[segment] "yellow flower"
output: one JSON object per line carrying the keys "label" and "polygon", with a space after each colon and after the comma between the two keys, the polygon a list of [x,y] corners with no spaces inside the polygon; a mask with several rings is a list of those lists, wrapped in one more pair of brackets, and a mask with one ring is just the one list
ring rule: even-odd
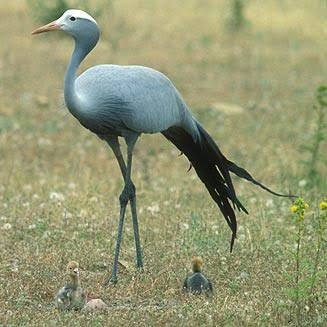
{"label": "yellow flower", "polygon": [[321,210],[327,210],[327,199],[326,201],[322,201],[319,206]]}
{"label": "yellow flower", "polygon": [[299,207],[298,206],[293,204],[290,208],[290,210],[292,213],[296,213],[298,211]]}
{"label": "yellow flower", "polygon": [[310,208],[309,207],[309,206],[302,198],[298,198],[298,200],[297,198],[291,207],[290,206],[290,210],[294,215],[294,219],[295,217],[298,221],[302,221],[304,218],[306,209]]}

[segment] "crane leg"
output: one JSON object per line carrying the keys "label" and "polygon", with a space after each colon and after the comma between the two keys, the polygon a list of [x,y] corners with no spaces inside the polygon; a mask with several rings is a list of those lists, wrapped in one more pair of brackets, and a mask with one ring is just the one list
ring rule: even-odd
{"label": "crane leg", "polygon": [[117,274],[118,264],[120,249],[122,238],[123,227],[125,214],[126,208],[126,203],[124,206],[121,202],[120,209],[120,214],[118,228],[117,238],[115,252],[114,260],[111,277],[109,279],[105,284],[106,285],[111,284],[109,283],[116,284],[117,282]]}
{"label": "crane leg", "polygon": [[125,138],[127,145],[127,166],[126,170],[125,189],[127,186],[128,192],[128,198],[130,201],[131,210],[133,226],[135,246],[136,252],[136,263],[138,268],[143,269],[142,254],[140,242],[138,222],[137,214],[136,199],[136,189],[131,179],[132,160],[134,147],[138,137],[138,135],[132,135]]}
{"label": "crane leg", "polygon": [[109,279],[105,284],[113,283],[117,283],[117,277],[118,263],[121,244],[122,238],[123,227],[126,208],[128,201],[130,201],[132,216],[134,235],[136,252],[137,268],[142,268],[143,267],[138,225],[136,203],[136,194],[135,187],[131,179],[131,175],[132,159],[133,151],[138,135],[134,135],[126,139],[127,147],[127,168],[124,160],[122,155],[117,137],[106,138],[107,143],[109,144],[113,151],[116,157],[118,162],[124,179],[125,185],[123,190],[119,198],[120,204],[120,214],[118,228],[117,241],[115,250],[115,254],[111,277]]}
{"label": "crane leg", "polygon": [[136,254],[136,260],[137,268],[141,269],[141,271],[143,267],[142,254],[140,242],[139,231],[137,214],[136,203],[136,194],[135,197],[130,200],[131,209],[133,225],[134,235],[135,244]]}

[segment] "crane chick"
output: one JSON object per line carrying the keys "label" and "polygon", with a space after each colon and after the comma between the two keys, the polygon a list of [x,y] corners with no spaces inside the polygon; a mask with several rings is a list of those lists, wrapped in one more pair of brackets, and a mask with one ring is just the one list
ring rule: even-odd
{"label": "crane chick", "polygon": [[193,274],[185,279],[183,287],[183,290],[192,294],[197,295],[204,293],[207,296],[211,296],[213,293],[213,289],[211,281],[204,276],[202,272],[203,261],[201,257],[193,257],[192,262],[192,268]]}
{"label": "crane chick", "polygon": [[69,277],[69,280],[64,287],[59,290],[55,298],[55,304],[58,309],[62,311],[69,310],[79,310],[83,308],[86,303],[86,295],[84,291],[81,286],[79,274],[79,264],[75,261],[70,261],[67,266],[67,273]]}

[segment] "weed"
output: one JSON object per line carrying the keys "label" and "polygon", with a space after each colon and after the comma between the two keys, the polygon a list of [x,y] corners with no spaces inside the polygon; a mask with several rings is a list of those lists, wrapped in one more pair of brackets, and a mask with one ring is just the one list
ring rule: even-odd
{"label": "weed", "polygon": [[304,162],[307,172],[308,183],[307,185],[311,187],[316,186],[322,181],[321,177],[318,170],[318,166],[319,162],[326,163],[323,154],[321,150],[321,145],[326,137],[325,133],[327,125],[325,121],[325,117],[327,108],[327,86],[321,86],[317,88],[315,96],[317,104],[313,106],[316,116],[314,125],[315,127],[314,132],[312,136],[311,144],[302,147],[307,151],[309,155],[309,159]]}
{"label": "weed", "polygon": [[62,15],[63,12],[70,8],[68,3],[67,0],[46,1],[40,0],[27,0],[27,2],[35,16],[35,19],[45,24],[50,22]]}
{"label": "weed", "polygon": [[305,200],[298,198],[291,207],[291,212],[293,213],[293,217],[295,224],[297,228],[296,241],[295,266],[295,281],[294,294],[294,298],[296,305],[296,318],[298,323],[300,323],[301,313],[300,288],[300,280],[301,276],[300,263],[300,252],[301,242],[303,237],[304,225],[304,221],[305,211],[308,207],[308,204],[303,201]]}
{"label": "weed", "polygon": [[[54,0],[56,1],[48,0],[26,0],[28,5],[36,20],[42,23],[48,23],[59,17],[67,10],[71,8],[77,7],[86,11],[90,11],[96,16],[100,15],[100,10],[94,10],[94,6],[91,6],[89,0],[76,1],[68,0]],[[90,9],[93,8],[93,10]]]}
{"label": "weed", "polygon": [[295,306],[295,317],[297,326],[302,326],[304,321],[303,315],[303,311],[314,311],[315,301],[319,295],[320,291],[314,292],[317,281],[325,274],[319,267],[321,260],[323,242],[327,241],[323,238],[326,231],[327,211],[327,202],[323,200],[320,204],[320,211],[315,219],[314,230],[314,252],[312,256],[305,256],[306,251],[305,247],[308,246],[312,247],[312,240],[310,240],[310,245],[304,244],[306,227],[305,222],[305,214],[309,206],[302,198],[298,198],[290,208],[295,225],[297,230],[295,239],[296,241],[296,248],[294,256],[295,266],[295,270],[293,276],[295,281],[294,286],[287,289],[286,292]]}
{"label": "weed", "polygon": [[243,0],[232,0],[231,3],[230,13],[227,24],[228,29],[233,32],[236,32],[242,29],[242,28],[245,24],[246,21],[244,12],[245,10],[245,1]]}
{"label": "weed", "polygon": [[316,222],[315,229],[317,241],[316,248],[316,252],[314,258],[313,265],[313,269],[311,283],[309,293],[310,298],[310,302],[312,302],[312,298],[314,294],[314,290],[317,279],[319,276],[318,268],[320,263],[322,248],[323,244],[326,242],[325,233],[327,230],[327,199],[326,199],[322,201],[321,202],[319,206],[320,208]]}

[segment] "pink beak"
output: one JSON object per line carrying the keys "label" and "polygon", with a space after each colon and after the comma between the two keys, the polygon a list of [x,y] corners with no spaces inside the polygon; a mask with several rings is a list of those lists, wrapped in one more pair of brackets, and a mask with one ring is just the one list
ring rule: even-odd
{"label": "pink beak", "polygon": [[51,22],[34,30],[31,34],[39,34],[45,32],[56,30],[60,29],[61,26],[56,22],[58,21],[54,21],[52,22]]}

